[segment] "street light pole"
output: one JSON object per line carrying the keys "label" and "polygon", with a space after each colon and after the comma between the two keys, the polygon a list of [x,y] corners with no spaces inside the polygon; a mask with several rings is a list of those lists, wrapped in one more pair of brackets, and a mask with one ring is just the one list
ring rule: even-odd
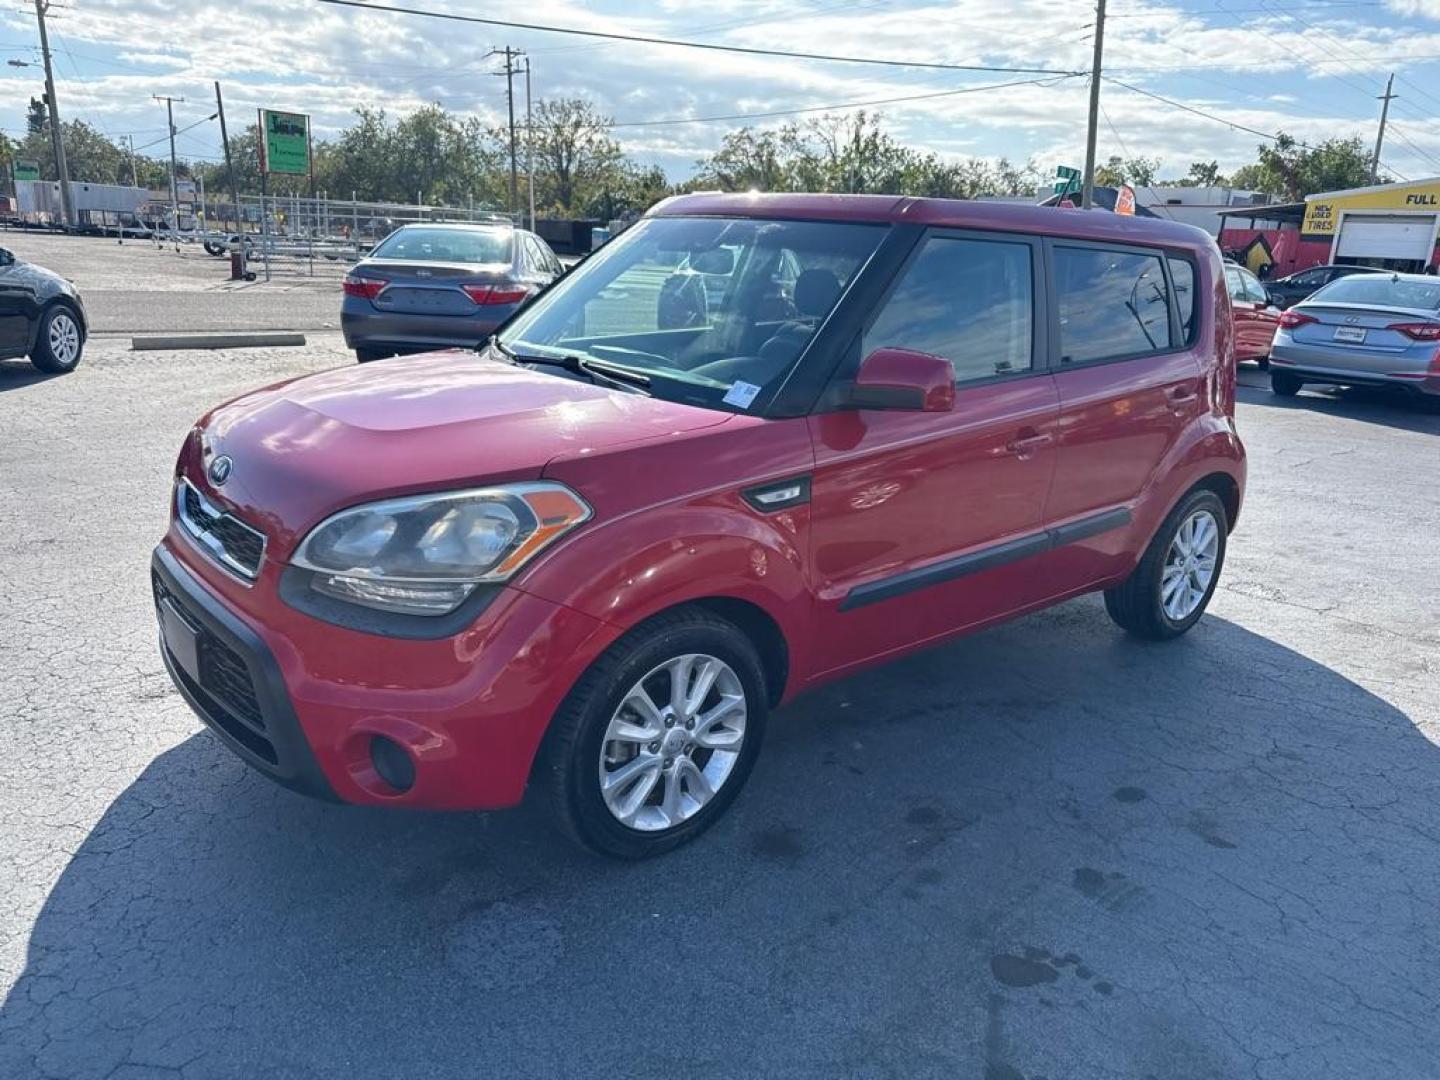
{"label": "street light pole", "polygon": [[1093,55],[1089,103],[1086,156],[1082,192],[1082,209],[1091,209],[1093,205],[1095,167],[1103,49],[1103,41],[1106,7],[1106,0],[1097,0]]}
{"label": "street light pole", "polygon": [[46,85],[48,119],[50,124],[52,146],[60,188],[63,224],[67,229],[76,223],[60,118],[53,75],[51,54],[48,45],[48,38],[45,17],[49,9],[49,0],[35,0],[35,9],[37,18]]}

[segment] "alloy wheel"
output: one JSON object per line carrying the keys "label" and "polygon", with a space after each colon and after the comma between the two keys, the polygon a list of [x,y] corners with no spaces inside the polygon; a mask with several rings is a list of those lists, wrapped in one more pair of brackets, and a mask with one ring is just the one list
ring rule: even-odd
{"label": "alloy wheel", "polygon": [[647,833],[671,828],[694,816],[715,797],[734,771],[745,736],[747,705],[744,688],[736,671],[723,660],[708,654],[683,654],[656,666],[629,689],[612,716],[602,741],[599,768],[600,790],[607,809],[623,826]]}
{"label": "alloy wheel", "polygon": [[1174,622],[1182,622],[1196,611],[1207,595],[1215,575],[1220,541],[1219,524],[1210,509],[1200,509],[1188,516],[1177,529],[1166,555],[1160,583],[1161,606],[1166,616]]}
{"label": "alloy wheel", "polygon": [[47,341],[50,353],[56,362],[67,367],[73,364],[78,357],[80,346],[80,336],[78,327],[74,319],[64,310],[55,313],[50,320],[47,337]]}

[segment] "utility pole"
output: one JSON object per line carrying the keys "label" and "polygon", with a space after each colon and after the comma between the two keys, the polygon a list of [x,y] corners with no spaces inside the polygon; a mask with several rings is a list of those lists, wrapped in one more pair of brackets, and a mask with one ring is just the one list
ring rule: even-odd
{"label": "utility pole", "polygon": [[1379,183],[1378,173],[1383,142],[1387,123],[1389,102],[1400,95],[1393,94],[1394,72],[1388,78],[1385,94],[1378,99],[1382,101],[1382,110],[1374,153],[1371,164],[1371,175],[1372,183]]}
{"label": "utility pole", "polygon": [[35,6],[45,75],[48,118],[50,124],[52,147],[60,188],[63,224],[67,229],[76,223],[60,118],[53,74],[51,53],[48,46],[48,37],[45,18],[50,6],[49,0],[35,0]]}
{"label": "utility pole", "polygon": [[507,45],[504,49],[493,49],[486,56],[503,55],[505,60],[505,70],[495,74],[503,74],[507,81],[507,97],[510,163],[510,199],[509,206],[512,217],[519,217],[517,146],[515,120],[513,79],[517,69],[515,62],[524,53]]}
{"label": "utility pole", "polygon": [[1087,143],[1082,192],[1082,209],[1089,210],[1093,206],[1095,166],[1103,50],[1103,42],[1106,8],[1106,0],[1097,0],[1093,57],[1089,101]]}
{"label": "utility pole", "polygon": [[536,227],[534,172],[533,121],[531,90],[531,65],[527,55],[524,63],[526,95],[526,145],[528,200],[530,230],[534,232]]}
{"label": "utility pole", "polygon": [[173,102],[185,103],[185,98],[162,95],[151,95],[155,101],[165,101],[167,108],[167,123],[169,134],[170,166],[169,181],[172,216],[171,228],[178,239],[178,198],[176,180],[175,126],[173,122]]}
{"label": "utility pole", "polygon": [[243,225],[234,171],[231,156],[220,84],[217,79],[215,86],[218,119],[220,124],[227,176],[236,222],[236,233],[244,233]]}
{"label": "utility pole", "polygon": [[139,188],[137,165],[133,134],[128,134],[127,137],[129,149],[129,158],[132,177],[132,186]]}

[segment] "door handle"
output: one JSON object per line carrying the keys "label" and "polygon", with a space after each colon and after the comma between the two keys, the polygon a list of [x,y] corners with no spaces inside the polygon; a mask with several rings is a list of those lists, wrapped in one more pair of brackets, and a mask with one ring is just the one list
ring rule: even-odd
{"label": "door handle", "polygon": [[1047,433],[1041,433],[1031,428],[1021,430],[1016,436],[1005,444],[1006,451],[1016,457],[1025,458],[1038,449],[1049,444],[1053,441],[1053,436]]}
{"label": "door handle", "polygon": [[1168,396],[1172,408],[1184,408],[1198,399],[1199,393],[1196,388],[1189,386],[1181,386],[1170,390]]}

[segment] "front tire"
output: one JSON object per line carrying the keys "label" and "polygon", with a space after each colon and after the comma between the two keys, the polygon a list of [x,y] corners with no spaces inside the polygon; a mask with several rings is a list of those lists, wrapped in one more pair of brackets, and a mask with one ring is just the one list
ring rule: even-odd
{"label": "front tire", "polygon": [[49,374],[61,374],[73,371],[80,361],[84,345],[84,334],[78,317],[73,309],[61,302],[47,309],[41,319],[35,350],[31,357],[32,365],[42,372]]}
{"label": "front tire", "polygon": [[552,816],[562,831],[590,851],[625,859],[639,859],[666,852],[698,836],[723,814],[745,783],[760,750],[769,705],[763,667],[753,642],[738,627],[699,608],[681,608],[647,621],[618,640],[582,676],[553,719],[539,765],[539,776]]}
{"label": "front tire", "polygon": [[1180,501],[1158,529],[1133,573],[1119,586],[1105,592],[1105,605],[1112,619],[1130,634],[1148,640],[1168,640],[1189,631],[1203,614],[1217,585],[1224,562],[1229,518],[1219,496],[1207,489],[1197,489]]}
{"label": "front tire", "polygon": [[1293,397],[1297,395],[1303,386],[1303,381],[1292,373],[1276,371],[1271,371],[1271,386],[1272,392],[1279,396],[1286,397]]}

